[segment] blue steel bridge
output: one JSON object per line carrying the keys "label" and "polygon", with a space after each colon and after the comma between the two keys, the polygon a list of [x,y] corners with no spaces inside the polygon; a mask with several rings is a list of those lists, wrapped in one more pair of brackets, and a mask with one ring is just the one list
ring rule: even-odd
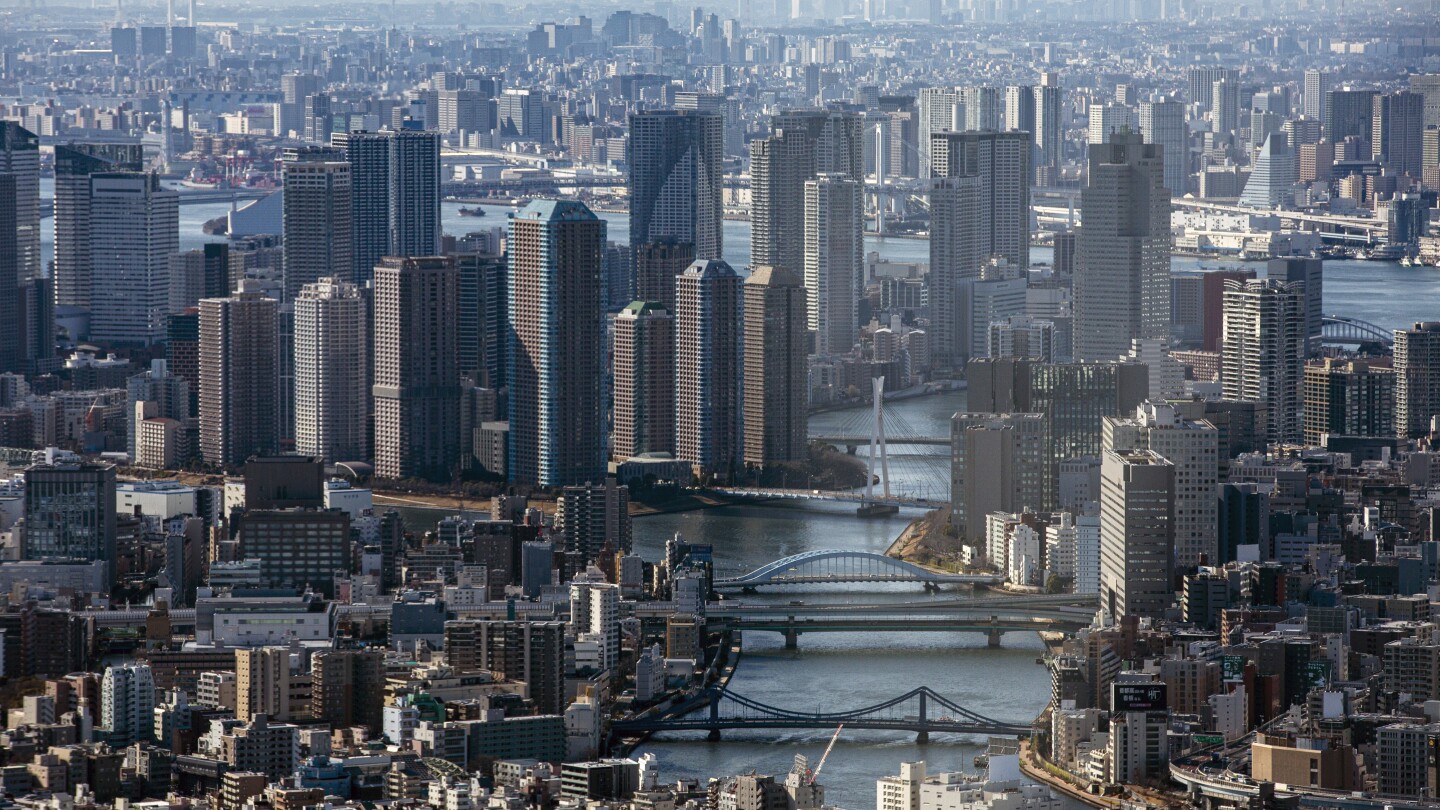
{"label": "blue steel bridge", "polygon": [[812,712],[771,706],[724,689],[709,690],[668,713],[659,711],[652,716],[616,721],[611,728],[612,737],[637,737],[664,731],[708,731],[711,740],[719,740],[722,731],[728,729],[832,729],[843,723],[849,729],[916,732],[920,742],[927,741],[930,733],[1018,736],[1030,734],[1030,722],[998,720],[968,709],[926,687],[920,687],[872,706],[856,708],[819,707]]}

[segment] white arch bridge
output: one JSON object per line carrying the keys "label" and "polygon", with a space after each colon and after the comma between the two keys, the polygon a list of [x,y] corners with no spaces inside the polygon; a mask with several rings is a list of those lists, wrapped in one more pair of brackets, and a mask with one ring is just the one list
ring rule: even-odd
{"label": "white arch bridge", "polygon": [[945,584],[999,584],[1003,577],[995,574],[953,574],[935,571],[879,553],[831,549],[809,551],[774,561],[738,577],[715,580],[712,587],[717,590],[758,588],[762,586],[846,583],[878,583],[913,582],[933,586]]}

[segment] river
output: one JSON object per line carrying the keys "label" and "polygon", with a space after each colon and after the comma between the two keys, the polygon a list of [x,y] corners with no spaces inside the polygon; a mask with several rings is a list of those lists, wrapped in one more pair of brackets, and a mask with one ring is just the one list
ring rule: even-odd
{"label": "river", "polygon": [[[1000,649],[990,649],[983,636],[957,633],[849,634],[801,635],[798,650],[786,650],[777,634],[752,634],[744,639],[744,653],[730,688],[737,693],[772,706],[802,710],[836,710],[866,707],[924,685],[966,707],[999,720],[1030,722],[1049,698],[1047,671],[1034,662],[1044,651],[1036,635],[1007,634]],[[883,552],[917,512],[866,520],[855,517],[853,505],[812,504],[804,506],[740,506],[640,518],[634,524],[635,550],[647,559],[657,559],[667,538],[679,532],[687,541],[713,544],[717,577],[734,575],[782,557],[814,549],[834,548]],[[983,738],[934,734],[928,744],[916,745],[913,734],[845,730],[822,773],[827,802],[854,810],[875,806],[875,779],[898,771],[900,762],[925,759],[930,771],[972,769],[973,756],[984,748]],[[814,765],[834,730],[820,729],[801,732],[727,731],[723,742],[709,743],[701,733],[661,735],[639,750],[657,754],[663,778],[708,776],[749,772],[784,774],[797,753],[806,754]],[[738,597],[747,601],[791,600],[871,602],[934,599],[917,586],[849,586],[781,589]],[[894,402],[889,411],[926,434],[945,435],[950,415],[964,405],[964,392]],[[812,428],[823,431],[868,415],[868,409],[824,413],[813,418]],[[892,475],[898,488],[914,484],[909,469],[892,455]]]}

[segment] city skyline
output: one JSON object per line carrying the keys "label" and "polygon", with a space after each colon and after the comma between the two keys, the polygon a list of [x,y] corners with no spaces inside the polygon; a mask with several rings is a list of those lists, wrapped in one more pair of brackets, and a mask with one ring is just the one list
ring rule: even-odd
{"label": "city skyline", "polygon": [[0,41],[0,766],[6,804],[33,810],[374,810],[1045,810],[1129,808],[1434,810],[1440,683],[1440,314],[1440,51],[1435,2],[1001,0],[663,4],[193,3],[5,6]]}

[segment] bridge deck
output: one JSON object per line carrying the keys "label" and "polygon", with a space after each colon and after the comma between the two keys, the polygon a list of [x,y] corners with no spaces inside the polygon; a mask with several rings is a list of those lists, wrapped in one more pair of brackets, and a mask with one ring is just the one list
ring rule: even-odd
{"label": "bridge deck", "polygon": [[976,713],[924,687],[920,687],[897,697],[863,708],[810,712],[799,712],[772,706],[721,689],[702,696],[674,714],[620,720],[613,725],[612,732],[623,735],[642,734],[674,730],[706,730],[717,732],[722,729],[749,728],[832,728],[841,723],[853,729],[897,730],[919,732],[1022,735],[1029,732],[1030,725],[999,720]]}
{"label": "bridge deck", "polygon": [[[842,721],[828,718],[804,719],[764,719],[726,718],[712,719],[703,715],[693,715],[685,718],[662,720],[617,721],[612,726],[616,733],[624,735],[670,731],[714,731],[732,729],[830,729]],[[924,720],[917,719],[883,720],[849,719],[842,720],[847,730],[887,730],[913,732],[1014,736],[1024,736],[1030,734],[1031,726],[1015,724],[985,724],[942,719]]]}

